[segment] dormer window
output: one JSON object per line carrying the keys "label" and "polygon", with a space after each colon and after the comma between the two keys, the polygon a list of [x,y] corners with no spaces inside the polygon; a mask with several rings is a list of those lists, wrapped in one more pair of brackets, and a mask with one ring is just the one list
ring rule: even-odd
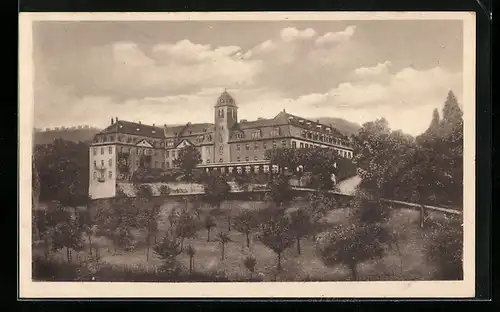
{"label": "dormer window", "polygon": [[243,137],[243,133],[239,132],[241,133],[237,133],[237,135],[236,135],[238,139],[242,139]]}
{"label": "dormer window", "polygon": [[280,134],[280,129],[279,127],[275,127],[272,132],[272,136],[279,136]]}
{"label": "dormer window", "polygon": [[136,128],[136,131],[140,131],[140,128]]}

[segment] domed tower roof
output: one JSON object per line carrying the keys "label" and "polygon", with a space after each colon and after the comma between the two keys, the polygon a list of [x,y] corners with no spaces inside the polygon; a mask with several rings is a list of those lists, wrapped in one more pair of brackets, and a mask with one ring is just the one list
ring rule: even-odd
{"label": "domed tower roof", "polygon": [[219,97],[215,106],[215,107],[224,106],[230,106],[237,107],[234,99],[225,89],[224,91]]}

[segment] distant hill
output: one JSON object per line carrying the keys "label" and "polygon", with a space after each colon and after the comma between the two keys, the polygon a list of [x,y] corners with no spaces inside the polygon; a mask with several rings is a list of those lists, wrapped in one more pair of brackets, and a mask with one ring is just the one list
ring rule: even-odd
{"label": "distant hill", "polygon": [[72,141],[76,143],[81,141],[86,142],[90,142],[93,138],[95,134],[102,130],[101,129],[89,127],[87,128],[81,127],[83,128],[71,128],[43,130],[35,130],[34,137],[34,144],[48,144],[52,143],[54,139],[60,138],[65,140]]}
{"label": "distant hill", "polygon": [[358,131],[361,127],[359,124],[345,120],[345,119],[333,117],[321,117],[317,118],[310,118],[314,120],[317,119],[320,123],[328,125],[331,125],[337,129],[337,130],[346,135],[349,136],[358,132]]}

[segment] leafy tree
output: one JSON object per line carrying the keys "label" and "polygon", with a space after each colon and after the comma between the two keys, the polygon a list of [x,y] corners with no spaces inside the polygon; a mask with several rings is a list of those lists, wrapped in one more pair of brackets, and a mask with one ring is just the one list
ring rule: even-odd
{"label": "leafy tree", "polygon": [[443,222],[443,224],[436,223],[432,224],[432,229],[434,230],[429,240],[429,244],[427,252],[429,259],[437,265],[437,271],[434,277],[439,280],[463,280],[463,226],[460,221],[452,218]]}
{"label": "leafy tree", "polygon": [[381,258],[385,253],[385,247],[391,244],[394,240],[387,228],[384,221],[387,217],[387,212],[382,204],[365,192],[358,191],[356,195],[353,199],[351,208],[353,211],[348,224],[343,224],[335,225],[320,242],[319,247],[319,255],[326,266],[332,266],[340,264],[347,265],[350,269],[353,281],[358,279],[358,264],[369,260]]}
{"label": "leafy tree", "polygon": [[175,267],[176,263],[176,259],[182,252],[180,241],[174,237],[170,235],[166,235],[159,244],[156,244],[153,249],[154,253],[162,260],[163,264],[163,269],[167,270],[171,270]]}
{"label": "leafy tree", "polygon": [[312,192],[307,195],[307,199],[309,207],[308,208],[307,215],[309,216],[312,229],[311,228],[312,240],[315,241],[316,239],[316,232],[319,227],[321,219],[327,214],[329,210],[333,208],[335,204],[334,198],[327,197],[324,192],[318,191],[316,192]]}
{"label": "leafy tree", "polygon": [[82,232],[86,234],[89,242],[89,255],[92,256],[92,235],[94,235],[95,229],[95,225],[92,214],[92,199],[88,196],[87,201],[85,208],[86,209],[78,211],[77,215],[77,219],[78,223],[82,230]]}
{"label": "leafy tree", "polygon": [[258,225],[256,217],[254,213],[250,211],[243,211],[236,217],[234,225],[235,230],[245,235],[246,237],[246,243],[248,249],[250,246],[250,235],[251,233]]}
{"label": "leafy tree", "polygon": [[444,135],[451,133],[455,131],[457,126],[460,126],[462,122],[462,116],[463,114],[460,108],[457,100],[452,90],[450,90],[444,105],[442,115],[443,113],[442,126],[444,133],[445,131]]}
{"label": "leafy tree", "polygon": [[128,198],[122,197],[118,194],[113,200],[108,207],[104,206],[97,206],[95,221],[97,226],[97,234],[100,236],[104,236],[112,240],[115,251],[117,247],[123,248],[128,247],[133,240],[130,230],[138,227],[138,214],[139,210],[132,204]]}
{"label": "leafy tree", "polygon": [[189,256],[190,260],[189,268],[189,272],[192,273],[194,269],[194,257],[196,253],[196,249],[191,245],[188,245],[186,249],[186,254]]}
{"label": "leafy tree", "polygon": [[46,260],[48,259],[50,252],[50,242],[52,235],[53,228],[53,224],[51,224],[51,218],[49,214],[49,211],[45,210],[33,210],[34,228],[35,228],[39,239],[43,240],[44,244],[44,255]]}
{"label": "leafy tree", "polygon": [[82,142],[76,143],[61,139],[56,139],[50,144],[36,145],[34,149],[34,165],[37,169],[40,181],[40,200],[44,201],[51,200],[58,200],[67,193],[68,186],[71,185],[73,195],[80,198],[85,198],[88,193],[89,169],[89,156],[88,145]]}
{"label": "leafy tree", "polygon": [[210,233],[211,229],[215,227],[216,225],[215,221],[213,217],[209,215],[205,216],[204,225],[207,231],[207,242],[210,242]]}
{"label": "leafy tree", "polygon": [[243,263],[246,269],[249,271],[250,275],[250,279],[252,278],[253,274],[255,271],[256,261],[255,257],[251,256],[248,256],[244,258]]}
{"label": "leafy tree", "polygon": [[187,146],[180,149],[178,153],[177,157],[173,162],[174,166],[179,167],[183,172],[187,181],[191,181],[193,177],[193,172],[197,165],[201,163],[201,155],[199,151],[196,147],[192,146]]}
{"label": "leafy tree", "polygon": [[304,209],[299,209],[292,212],[291,216],[291,220],[290,227],[292,233],[295,237],[297,245],[297,251],[300,256],[301,250],[300,240],[311,232],[313,228],[312,229],[311,217],[308,212]]}
{"label": "leafy tree", "polygon": [[220,209],[220,206],[223,201],[226,200],[230,191],[230,187],[226,180],[223,176],[219,175],[210,175],[206,180],[204,184],[205,198],[206,202],[213,207]]}
{"label": "leafy tree", "polygon": [[59,205],[53,213],[53,220],[55,224],[52,233],[52,239],[53,243],[52,246],[53,250],[58,250],[64,248],[66,249],[67,262],[70,263],[72,260],[72,250],[79,251],[83,249],[82,230],[75,215]]}
{"label": "leafy tree", "polygon": [[220,242],[221,246],[221,260],[224,260],[225,258],[225,248],[226,244],[232,241],[229,236],[228,233],[224,232],[219,232],[217,236],[218,238],[217,240]]}
{"label": "leafy tree", "polygon": [[290,226],[291,226],[289,218],[285,215],[276,215],[269,220],[269,221],[265,223],[261,235],[260,239],[262,243],[276,253],[277,257],[277,272],[279,273],[281,270],[281,257],[283,252],[293,244],[294,238],[291,232]]}
{"label": "leafy tree", "polygon": [[267,199],[272,202],[273,202],[276,208],[283,208],[283,204],[287,203],[294,198],[293,197],[290,186],[289,182],[289,178],[284,174],[280,174],[273,177],[272,179],[268,184],[269,191],[266,194]]}
{"label": "leafy tree", "polygon": [[182,249],[185,238],[191,238],[195,236],[197,231],[197,223],[192,213],[188,211],[183,211],[179,216],[176,222],[175,227],[175,235],[180,239],[181,247]]}

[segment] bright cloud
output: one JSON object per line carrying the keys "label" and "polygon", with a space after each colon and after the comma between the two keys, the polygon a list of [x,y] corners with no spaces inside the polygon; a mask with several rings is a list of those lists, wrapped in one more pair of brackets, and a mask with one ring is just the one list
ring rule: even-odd
{"label": "bright cloud", "polygon": [[356,26],[347,26],[344,31],[336,32],[329,32],[317,38],[315,42],[319,46],[342,42],[347,40],[351,38],[354,34]]}
{"label": "bright cloud", "polygon": [[313,37],[317,35],[315,30],[311,28],[307,28],[307,29],[301,31],[294,27],[289,27],[281,30],[280,35],[281,39],[286,42],[289,42],[298,39],[308,39]]}
{"label": "bright cloud", "polygon": [[391,66],[391,61],[387,61],[383,63],[378,63],[378,64],[372,67],[362,67],[358,68],[355,70],[355,74],[361,77],[365,77],[378,76],[383,74],[387,74],[390,66]]}

